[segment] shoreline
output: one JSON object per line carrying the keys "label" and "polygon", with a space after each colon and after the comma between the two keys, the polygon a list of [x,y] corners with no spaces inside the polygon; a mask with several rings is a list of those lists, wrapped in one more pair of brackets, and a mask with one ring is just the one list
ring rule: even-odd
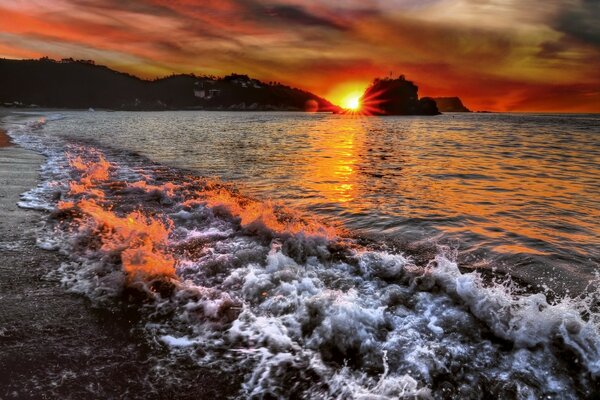
{"label": "shoreline", "polygon": [[[157,359],[168,358],[168,353],[164,348],[156,347],[142,333],[137,315],[117,305],[110,309],[96,309],[86,298],[66,291],[52,274],[67,258],[56,251],[43,250],[36,245],[37,233],[45,219],[46,213],[17,207],[21,194],[39,184],[39,169],[44,160],[43,156],[12,143],[0,129],[0,137],[6,145],[0,148],[0,267],[0,398],[106,398],[191,399],[205,396],[218,398],[223,389],[219,382],[229,381],[227,393],[233,396],[237,391],[230,378],[185,362],[172,372],[185,380],[185,386],[170,381],[169,376],[161,376],[155,369]],[[4,114],[0,108],[0,127]]]}

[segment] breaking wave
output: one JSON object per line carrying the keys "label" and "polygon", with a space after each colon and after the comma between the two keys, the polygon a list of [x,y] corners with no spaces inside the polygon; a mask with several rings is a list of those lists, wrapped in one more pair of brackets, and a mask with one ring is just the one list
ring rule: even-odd
{"label": "breaking wave", "polygon": [[36,121],[11,132],[17,142],[47,154],[40,185],[24,195],[19,206],[49,211],[48,222],[39,239],[39,247],[63,252],[70,258],[57,271],[68,290],[88,296],[97,306],[110,307],[123,302],[138,308],[144,319],[148,338],[169,349],[172,357],[184,355],[202,364],[225,370],[240,366],[245,377],[240,398],[502,398],[583,398],[598,390],[600,373],[600,320],[596,309],[598,292],[590,289],[585,297],[550,299],[543,293],[529,293],[506,279],[485,279],[479,272],[461,272],[450,249],[441,248],[431,261],[419,264],[408,255],[388,251],[384,243],[361,243],[342,228],[332,226],[278,203],[251,198],[227,183],[186,174],[116,150],[98,148],[88,143],[68,143],[31,133],[42,128],[46,121]]}

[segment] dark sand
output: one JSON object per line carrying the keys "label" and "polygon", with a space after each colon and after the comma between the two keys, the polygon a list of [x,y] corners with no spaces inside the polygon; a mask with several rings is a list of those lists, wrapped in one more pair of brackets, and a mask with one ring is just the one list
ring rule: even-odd
{"label": "dark sand", "polygon": [[156,368],[155,358],[167,355],[159,346],[149,347],[150,341],[141,336],[136,315],[120,310],[109,311],[94,309],[85,298],[66,292],[57,279],[48,277],[48,273],[56,269],[65,258],[56,252],[45,251],[36,246],[36,230],[47,216],[43,213],[18,208],[19,195],[36,185],[43,156],[12,145],[0,148],[0,399],[82,399],[86,398],[177,399],[225,398],[239,392],[239,378],[225,376],[217,371],[202,369],[183,359],[169,370],[183,381],[177,382]]}

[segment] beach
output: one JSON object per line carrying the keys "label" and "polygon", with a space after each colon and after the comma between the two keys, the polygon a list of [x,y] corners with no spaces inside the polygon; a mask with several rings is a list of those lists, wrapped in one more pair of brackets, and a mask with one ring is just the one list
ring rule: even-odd
{"label": "beach", "polygon": [[[116,370],[122,368],[121,362],[131,362],[130,356],[140,352],[129,339],[127,329],[118,323],[113,322],[109,315],[95,314],[81,298],[65,292],[57,281],[47,277],[48,273],[63,261],[59,253],[44,251],[36,246],[35,228],[41,223],[41,213],[22,209],[17,206],[19,195],[37,184],[39,167],[44,157],[11,144],[3,133],[0,142],[6,145],[0,149],[0,251],[2,255],[0,267],[0,340],[3,346],[0,355],[0,385],[2,398],[54,397],[62,395],[74,398],[86,391],[84,381],[91,385],[106,385],[100,392],[117,394],[126,388],[114,381],[108,386],[105,374],[111,369],[113,377],[118,377]],[[121,359],[106,360],[103,356],[105,347],[112,348],[118,344],[131,349],[129,354]]]}
{"label": "beach", "polygon": [[[0,317],[0,399],[54,398],[77,399],[88,397],[99,398],[196,398],[236,390],[236,386],[217,387],[216,383],[224,379],[201,369],[190,370],[184,365],[179,373],[194,384],[192,388],[165,384],[160,373],[152,368],[156,365],[150,361],[156,354],[135,327],[137,316],[125,310],[100,310],[92,307],[87,299],[68,292],[51,273],[66,259],[56,251],[46,251],[36,246],[36,231],[45,217],[44,213],[17,207],[20,194],[34,187],[38,182],[39,168],[45,157],[10,143],[4,133],[0,135],[0,208]],[[8,112],[0,110],[0,118]]]}

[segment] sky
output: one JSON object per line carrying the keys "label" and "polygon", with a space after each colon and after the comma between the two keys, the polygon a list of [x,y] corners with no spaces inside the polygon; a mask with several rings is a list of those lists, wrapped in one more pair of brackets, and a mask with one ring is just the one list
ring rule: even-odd
{"label": "sky", "polygon": [[297,0],[149,0],[131,1],[109,0],[0,0],[0,58],[70,57],[87,59],[146,78],[182,73],[218,75],[240,72],[265,81],[277,81],[307,90],[339,104],[351,93],[361,92],[375,77],[404,75],[419,85],[419,96],[459,96],[468,107],[475,110],[522,111],[600,112],[600,0]]}

